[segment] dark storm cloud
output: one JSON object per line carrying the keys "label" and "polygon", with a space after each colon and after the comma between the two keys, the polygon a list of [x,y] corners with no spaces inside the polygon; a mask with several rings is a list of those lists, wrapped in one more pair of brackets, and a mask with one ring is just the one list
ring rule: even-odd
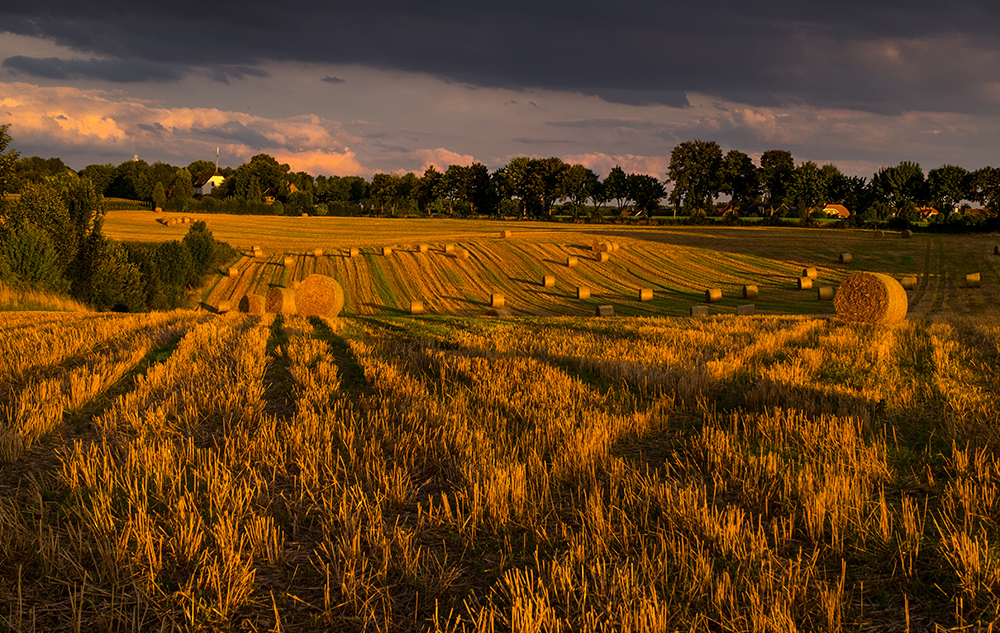
{"label": "dark storm cloud", "polygon": [[194,131],[198,133],[214,137],[222,141],[234,141],[245,145],[253,149],[260,149],[273,146],[275,143],[263,134],[237,121],[230,121],[222,125],[211,127],[201,127]]}
{"label": "dark storm cloud", "polygon": [[[207,4],[191,1],[142,3],[120,0],[102,3],[100,12],[73,0],[42,0],[0,12],[2,28],[12,32],[50,38],[85,55],[171,66],[177,74],[209,68],[224,78],[237,77],[224,69],[253,68],[269,60],[347,63],[427,73],[476,86],[570,90],[621,103],[685,106],[685,92],[699,92],[757,105],[806,104],[890,113],[913,109],[984,112],[996,107],[982,97],[1000,78],[1000,6],[993,0],[879,0],[844,0],[835,4],[780,0],[749,3],[736,0],[606,2],[590,0],[468,2],[464,0],[417,3],[394,0],[348,3],[293,0],[281,4],[222,1]],[[78,74],[50,59],[19,62],[18,72]]]}
{"label": "dark storm cloud", "polygon": [[175,81],[183,77],[183,72],[174,66],[163,63],[157,63],[140,60],[136,61],[126,60],[88,60],[76,59],[66,60],[58,58],[36,58],[21,56],[12,56],[3,60],[2,66],[19,74],[52,79],[97,79],[119,83],[147,81]]}
{"label": "dark storm cloud", "polygon": [[322,78],[323,83],[324,82],[335,85],[344,83],[347,81],[339,77],[331,76],[326,76]]}

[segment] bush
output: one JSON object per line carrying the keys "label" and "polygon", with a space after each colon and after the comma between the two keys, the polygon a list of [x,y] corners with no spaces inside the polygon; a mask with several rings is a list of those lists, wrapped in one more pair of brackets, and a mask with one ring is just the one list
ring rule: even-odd
{"label": "bush", "polygon": [[68,284],[63,277],[63,271],[59,255],[53,242],[47,233],[32,222],[25,222],[0,243],[0,257],[4,262],[0,274],[4,275],[9,285],[16,286],[38,287],[63,292],[68,290]]}
{"label": "bush", "polygon": [[328,208],[325,203],[321,203],[315,206],[315,216],[326,216],[328,213]]}
{"label": "bush", "polygon": [[91,279],[89,303],[98,310],[112,310],[122,312],[136,312],[144,310],[146,306],[143,279],[138,266],[130,260],[128,250],[123,244],[112,241],[105,241],[98,256]]}
{"label": "bush", "polygon": [[270,207],[270,213],[274,215],[284,215],[284,205],[280,200],[276,200]]}
{"label": "bush", "polygon": [[190,253],[192,262],[192,269],[195,276],[200,277],[208,273],[215,259],[215,241],[213,236],[204,221],[198,221],[193,224],[184,238],[182,243]]}

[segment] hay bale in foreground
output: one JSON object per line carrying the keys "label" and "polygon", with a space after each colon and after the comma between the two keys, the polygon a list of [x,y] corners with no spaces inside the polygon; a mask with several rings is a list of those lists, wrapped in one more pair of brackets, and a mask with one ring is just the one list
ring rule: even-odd
{"label": "hay bale in foreground", "polygon": [[494,293],[490,295],[490,304],[492,308],[503,308],[505,304],[505,299],[503,294]]}
{"label": "hay bale in foreground", "polygon": [[708,306],[702,305],[692,305],[690,308],[690,316],[695,317],[702,317],[708,315]]}
{"label": "hay bale in foreground", "polygon": [[601,263],[607,262],[609,259],[609,254],[606,252],[599,252],[595,260]]}
{"label": "hay bale in foreground", "polygon": [[239,302],[238,308],[240,312],[259,315],[264,313],[265,299],[263,296],[255,294],[247,294],[242,297]]}
{"label": "hay bale in foreground", "polygon": [[422,314],[424,311],[424,303],[420,300],[414,300],[410,302],[409,311],[410,314]]}
{"label": "hay bale in foreground", "polygon": [[804,268],[802,272],[802,277],[807,277],[811,279],[818,279],[818,274],[815,268]]}
{"label": "hay bale in foreground", "polygon": [[912,238],[913,234],[912,230],[906,229],[901,232],[901,237],[904,239],[908,239]]}
{"label": "hay bale in foreground", "polygon": [[301,281],[295,291],[294,299],[298,314],[306,316],[337,316],[344,307],[344,293],[340,284],[332,278],[324,275],[312,274]]}
{"label": "hay bale in foreground", "polygon": [[907,296],[901,284],[890,276],[882,273],[858,272],[851,275],[837,288],[834,300],[834,307],[839,318],[848,322],[857,322],[887,324],[897,322],[905,319],[908,306]]}
{"label": "hay bale in foreground", "polygon": [[717,288],[711,288],[705,290],[705,301],[708,303],[716,303],[722,300],[723,294],[721,289]]}
{"label": "hay bale in foreground", "polygon": [[828,301],[834,299],[834,288],[830,286],[825,286],[817,288],[817,296],[818,300],[823,301]]}
{"label": "hay bale in foreground", "polygon": [[542,281],[543,287],[547,288],[551,288],[555,286],[556,281],[554,275],[544,275]]}
{"label": "hay bale in foreground", "polygon": [[797,286],[799,290],[810,289],[813,287],[812,278],[806,277],[804,276],[797,279]]}
{"label": "hay bale in foreground", "polygon": [[639,298],[640,302],[652,301],[653,297],[653,289],[649,288],[640,288],[639,294]]}
{"label": "hay bale in foreground", "polygon": [[591,291],[589,287],[583,286],[578,286],[576,295],[578,299],[588,299],[591,295]]}
{"label": "hay bale in foreground", "polygon": [[757,285],[743,285],[742,295],[744,299],[756,299],[759,293]]}
{"label": "hay bale in foreground", "polygon": [[918,280],[916,276],[905,276],[900,279],[900,283],[904,290],[915,290],[918,284]]}
{"label": "hay bale in foreground", "polygon": [[754,304],[743,304],[737,306],[736,310],[736,314],[741,316],[750,315],[754,315],[756,312]]}
{"label": "hay bale in foreground", "polygon": [[852,253],[841,253],[839,257],[839,262],[843,264],[847,264],[852,262]]}
{"label": "hay bale in foreground", "polygon": [[567,259],[567,264],[566,262],[567,267],[573,267],[577,265],[578,263],[578,258],[574,256],[569,256]]}
{"label": "hay bale in foreground", "polygon": [[600,317],[614,317],[614,309],[612,305],[601,305],[596,307],[595,316]]}
{"label": "hay bale in foreground", "polygon": [[979,288],[981,285],[981,276],[979,272],[966,275],[966,287],[971,288]]}
{"label": "hay bale in foreground", "polygon": [[296,314],[295,291],[291,289],[282,287],[272,287],[268,292],[265,298],[265,311],[270,313],[281,314]]}

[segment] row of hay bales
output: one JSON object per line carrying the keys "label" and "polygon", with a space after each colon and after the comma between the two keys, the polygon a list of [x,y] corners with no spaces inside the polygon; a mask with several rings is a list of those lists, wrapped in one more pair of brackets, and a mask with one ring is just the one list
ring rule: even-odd
{"label": "row of hay bales", "polygon": [[[504,294],[500,293],[491,293],[489,301],[490,308],[494,310],[506,308],[506,298]],[[578,300],[589,299],[593,293],[589,286],[576,286],[575,295]],[[638,299],[641,303],[653,300],[653,288],[638,288]],[[410,302],[409,314],[420,314],[424,312],[425,306],[423,300],[414,300]],[[555,286],[555,277],[552,275],[544,275],[542,281],[542,286],[546,288],[551,288]]]}
{"label": "row of hay bales", "polygon": [[[252,314],[272,313],[277,314],[297,314],[307,316],[338,316],[344,305],[344,290],[337,281],[326,275],[312,274],[288,287],[272,287],[265,296],[251,293],[245,295],[240,299],[237,309],[241,312]],[[231,311],[231,303],[223,300],[217,308],[219,312]]]}
{"label": "row of hay bales", "polygon": [[156,222],[166,226],[173,226],[185,224],[194,224],[195,219],[186,215],[181,217],[172,217],[168,218],[164,217],[156,218]]}

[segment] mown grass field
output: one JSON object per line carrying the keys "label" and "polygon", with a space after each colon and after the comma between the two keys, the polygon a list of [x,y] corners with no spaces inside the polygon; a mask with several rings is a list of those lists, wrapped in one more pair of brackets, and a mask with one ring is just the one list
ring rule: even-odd
{"label": "mown grass field", "polygon": [[[407,313],[411,300],[421,300],[429,314],[481,316],[488,310],[491,293],[504,293],[506,306],[514,315],[593,315],[596,305],[612,304],[618,314],[645,316],[687,316],[691,304],[703,302],[706,288],[722,288],[723,301],[712,306],[711,313],[735,313],[745,284],[758,285],[761,295],[752,301],[760,312],[772,314],[832,314],[831,302],[818,300],[815,289],[798,291],[795,280],[807,266],[818,270],[815,286],[836,286],[852,272],[860,270],[918,276],[918,287],[909,295],[912,316],[934,318],[988,313],[1000,298],[1000,258],[993,256],[996,235],[959,236],[923,234],[904,240],[894,232],[876,240],[871,231],[752,227],[659,227],[420,219],[326,218],[202,215],[217,238],[242,249],[247,255],[229,264],[241,270],[238,279],[218,277],[210,282],[200,298],[209,309],[228,299],[235,303],[247,292],[266,294],[270,285],[282,285],[316,271],[334,276],[344,286],[347,297],[346,314],[391,316]],[[183,237],[188,225],[166,227],[154,221],[160,214],[144,211],[110,212],[104,230],[114,238],[156,241]],[[622,246],[606,263],[597,262],[591,246],[607,239]],[[970,292],[964,287],[966,273],[981,272],[984,287]],[[447,243],[469,251],[470,259],[459,260],[444,252]],[[641,287],[654,289],[653,302],[639,302],[638,294]],[[591,299],[576,300],[577,286],[590,287]],[[543,288],[542,275],[555,275],[556,287]],[[285,255],[295,256],[296,263],[289,271],[282,265]],[[266,257],[254,260],[250,247],[261,246]],[[853,255],[851,264],[839,264],[842,251]],[[345,254],[351,247],[360,248],[361,255],[352,259]],[[579,266],[565,266],[568,257],[578,257]],[[514,233],[510,239],[499,238],[504,229]],[[381,255],[384,245],[393,248],[390,256]],[[431,247],[427,253],[418,252],[420,243]],[[325,253],[317,258],[311,253],[318,247]]]}
{"label": "mown grass field", "polygon": [[[396,241],[318,238],[313,248],[364,248],[351,278],[346,257],[299,257],[291,272],[276,263],[243,262],[239,283],[279,284],[317,264],[342,277],[350,294],[378,266],[381,282],[338,319],[182,311],[144,315],[0,312],[0,630],[495,631],[856,631],[989,630],[1000,615],[1000,432],[997,425],[1000,335],[990,237],[922,236],[876,242],[865,232],[787,231],[729,233],[724,229],[556,229],[499,241],[499,226],[466,224],[485,235],[452,238],[474,254],[459,270],[441,252],[406,252],[406,244],[438,243],[419,234]],[[532,286],[517,281],[526,269],[537,275],[568,252],[609,236],[624,245],[604,266],[639,267],[665,288],[651,308],[635,304],[636,317],[600,319],[566,315],[591,313],[563,295],[528,302]],[[817,317],[817,302],[767,275],[817,266],[822,280],[846,274],[835,258],[842,250],[854,253],[854,268],[921,275],[921,285],[909,297],[920,313],[896,327],[845,325]],[[401,316],[389,306],[425,267],[419,284],[478,300],[479,286],[449,291],[455,283],[505,284],[518,318],[480,319],[486,304],[446,303],[426,317]],[[702,297],[693,288],[715,273],[716,283],[756,274],[777,295],[766,314],[744,318],[717,307],[709,318],[671,317]],[[570,272],[613,286],[620,278],[583,261]],[[960,283],[970,265],[983,273],[983,288],[966,290]],[[389,266],[380,253],[384,244],[402,250]]]}

